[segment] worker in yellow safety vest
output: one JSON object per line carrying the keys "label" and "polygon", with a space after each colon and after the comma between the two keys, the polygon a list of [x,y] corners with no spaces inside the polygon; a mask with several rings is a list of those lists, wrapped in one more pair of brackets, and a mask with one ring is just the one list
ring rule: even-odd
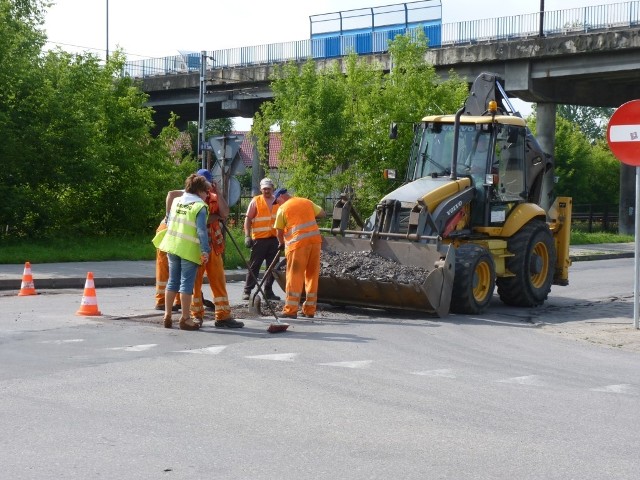
{"label": "worker in yellow safety vest", "polygon": [[220,221],[225,221],[229,213],[229,207],[223,195],[219,193],[217,184],[213,179],[209,170],[201,169],[196,173],[206,178],[211,186],[206,199],[209,207],[208,228],[208,235],[211,253],[207,262],[199,267],[195,278],[193,298],[191,306],[191,317],[197,322],[202,324],[204,319],[204,306],[202,300],[202,288],[205,272],[208,277],[215,307],[215,328],[242,328],[244,323],[236,320],[232,317],[226,285],[226,278],[224,270],[223,255],[225,246]]}
{"label": "worker in yellow safety vest", "polygon": [[185,190],[181,197],[174,199],[171,207],[166,230],[155,236],[154,243],[158,249],[167,252],[169,263],[169,278],[166,289],[164,327],[172,328],[172,307],[175,297],[180,294],[183,312],[179,324],[180,328],[184,330],[197,330],[201,325],[189,318],[189,313],[196,273],[200,265],[208,261],[211,249],[209,244],[206,225],[208,214],[208,206],[205,202],[210,186],[205,178],[196,174],[192,174],[185,180]]}

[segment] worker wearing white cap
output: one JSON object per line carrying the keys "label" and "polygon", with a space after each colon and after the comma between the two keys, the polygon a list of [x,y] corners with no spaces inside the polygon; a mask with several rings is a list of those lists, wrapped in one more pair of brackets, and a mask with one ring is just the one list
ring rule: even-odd
{"label": "worker wearing white cap", "polygon": [[[276,231],[273,227],[278,207],[273,197],[274,183],[270,178],[263,178],[260,182],[261,194],[252,198],[247,210],[244,224],[245,238],[245,246],[251,249],[249,264],[250,271],[247,275],[243,295],[243,300],[249,300],[251,292],[256,285],[256,280],[263,262],[270,265],[279,252]],[[264,293],[269,300],[281,300],[273,291],[274,277],[270,274],[264,281]]]}

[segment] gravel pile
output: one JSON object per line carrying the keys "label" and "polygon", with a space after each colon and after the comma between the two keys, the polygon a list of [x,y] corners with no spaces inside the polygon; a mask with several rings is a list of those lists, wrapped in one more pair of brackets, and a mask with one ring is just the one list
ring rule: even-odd
{"label": "gravel pile", "polygon": [[320,276],[334,276],[340,278],[349,278],[358,280],[389,281],[405,284],[422,284],[429,272],[425,269],[420,267],[404,265],[385,258],[371,251],[349,252],[338,252],[322,251]]}

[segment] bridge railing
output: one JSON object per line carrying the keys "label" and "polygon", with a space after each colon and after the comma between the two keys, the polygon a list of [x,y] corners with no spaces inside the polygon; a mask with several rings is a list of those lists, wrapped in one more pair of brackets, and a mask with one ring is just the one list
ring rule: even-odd
{"label": "bridge railing", "polygon": [[[384,53],[388,48],[388,41],[398,34],[418,35],[420,28],[413,28],[335,37],[331,38],[313,39],[216,50],[206,52],[208,69],[265,65],[293,61],[303,61],[309,58],[331,58],[341,56],[353,51],[359,54]],[[422,28],[429,41],[430,48],[525,38],[539,35],[540,13],[536,13],[427,26]],[[544,12],[544,36],[635,26],[640,25],[640,0],[627,2]],[[122,74],[137,78],[199,71],[201,54],[193,52],[189,54],[139,60],[126,62]]]}

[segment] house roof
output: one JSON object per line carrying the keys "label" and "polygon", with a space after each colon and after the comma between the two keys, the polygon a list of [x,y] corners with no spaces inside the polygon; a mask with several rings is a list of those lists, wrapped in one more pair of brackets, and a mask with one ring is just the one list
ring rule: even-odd
{"label": "house roof", "polygon": [[[270,132],[269,147],[269,168],[278,168],[280,161],[279,155],[282,148],[282,141],[280,132]],[[252,141],[251,132],[247,131],[233,131],[232,134],[241,134],[245,136],[239,150],[239,154],[245,166],[249,167],[252,165],[253,151],[254,145]]]}

